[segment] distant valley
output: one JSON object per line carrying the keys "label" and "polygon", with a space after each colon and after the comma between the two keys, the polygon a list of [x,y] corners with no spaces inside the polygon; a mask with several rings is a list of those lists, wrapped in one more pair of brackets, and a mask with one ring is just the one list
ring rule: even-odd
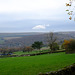
{"label": "distant valley", "polygon": [[[0,47],[17,47],[26,46],[30,46],[33,42],[38,41],[43,41],[44,44],[48,43],[46,41],[47,38],[46,33],[40,32],[31,32],[29,33],[0,33]],[[64,40],[65,39],[75,39],[75,32],[56,32],[54,33],[57,38],[57,41],[60,45]]]}

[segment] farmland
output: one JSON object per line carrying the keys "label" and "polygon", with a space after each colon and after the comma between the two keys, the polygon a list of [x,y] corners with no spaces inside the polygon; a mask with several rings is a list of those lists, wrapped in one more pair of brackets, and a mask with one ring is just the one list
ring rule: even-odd
{"label": "farmland", "polygon": [[45,73],[45,72],[54,71],[60,69],[64,67],[73,64],[71,63],[75,63],[75,54],[65,54],[63,51],[62,53],[58,53],[48,54],[35,56],[31,56],[19,57],[15,57],[1,58],[0,61],[0,75],[36,75],[40,73],[40,72]]}

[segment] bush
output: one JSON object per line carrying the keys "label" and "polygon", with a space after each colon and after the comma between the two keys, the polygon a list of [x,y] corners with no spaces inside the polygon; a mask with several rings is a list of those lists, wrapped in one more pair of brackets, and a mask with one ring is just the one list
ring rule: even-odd
{"label": "bush", "polygon": [[64,40],[64,41],[63,45],[66,50],[66,53],[75,53],[75,40],[73,39],[69,39],[71,40]]}

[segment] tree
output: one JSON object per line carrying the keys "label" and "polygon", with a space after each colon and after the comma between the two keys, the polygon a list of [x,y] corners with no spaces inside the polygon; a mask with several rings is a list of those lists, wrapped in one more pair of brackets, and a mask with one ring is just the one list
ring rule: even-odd
{"label": "tree", "polygon": [[66,50],[66,53],[75,53],[75,40],[73,39],[69,39],[71,40],[64,40],[64,41],[63,45]]}
{"label": "tree", "polygon": [[59,45],[55,42],[53,45],[53,50],[59,50]]}
{"label": "tree", "polygon": [[23,50],[22,48],[23,52],[26,52],[26,47],[27,46],[23,47]]}
{"label": "tree", "polygon": [[29,46],[27,46],[26,49],[27,52],[29,52],[33,50],[33,48]]}
{"label": "tree", "polygon": [[29,52],[33,50],[33,48],[29,46],[23,48],[23,52]]}
{"label": "tree", "polygon": [[55,37],[53,32],[51,32],[47,34],[47,38],[48,46],[50,47],[51,51],[54,49],[54,45],[57,39],[57,37]]}
{"label": "tree", "polygon": [[66,3],[66,5],[68,9],[66,10],[68,15],[70,15],[69,19],[71,20],[74,16],[74,22],[75,20],[75,0],[68,0],[70,1]]}
{"label": "tree", "polygon": [[64,43],[62,44],[63,48],[65,48],[67,51],[69,49],[69,45],[70,41],[68,40],[64,40]]}
{"label": "tree", "polygon": [[10,53],[12,53],[14,52],[14,48],[7,48],[8,55]]}
{"label": "tree", "polygon": [[37,41],[32,44],[32,48],[37,49],[41,50],[39,49],[42,48],[43,42],[42,41],[40,42],[41,41]]}
{"label": "tree", "polygon": [[2,48],[1,51],[2,54],[6,54],[7,52],[7,48]]}

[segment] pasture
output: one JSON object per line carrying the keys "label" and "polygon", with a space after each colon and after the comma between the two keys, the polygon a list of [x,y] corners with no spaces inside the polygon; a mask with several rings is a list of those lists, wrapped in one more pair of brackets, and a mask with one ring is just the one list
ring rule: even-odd
{"label": "pasture", "polygon": [[43,55],[33,56],[17,57],[12,57],[4,58],[0,58],[0,75],[36,75],[40,73],[40,72],[45,73],[45,72],[54,71],[59,69],[63,69],[62,68],[72,64],[75,63],[75,54],[66,54],[63,52],[59,53],[47,54]]}
{"label": "pasture", "polygon": [[25,52],[21,51],[13,52],[13,54],[17,55],[28,54],[33,54],[40,53],[49,52],[51,50],[49,49],[45,50],[34,50],[29,52]]}

